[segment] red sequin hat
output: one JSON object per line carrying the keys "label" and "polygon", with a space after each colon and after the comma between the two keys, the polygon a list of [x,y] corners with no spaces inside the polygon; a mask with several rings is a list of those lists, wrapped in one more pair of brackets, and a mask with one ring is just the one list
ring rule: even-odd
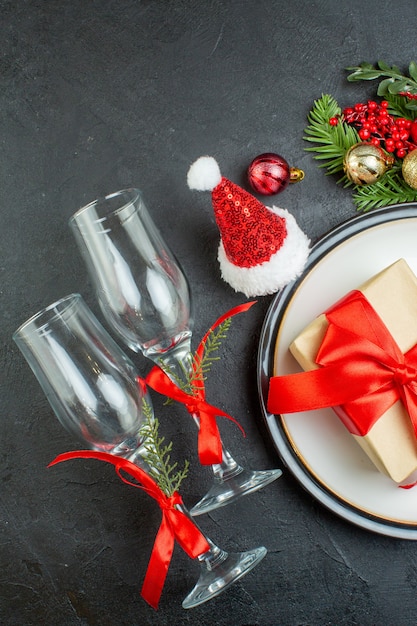
{"label": "red sequin hat", "polygon": [[237,291],[242,292],[249,297],[271,294],[277,291],[301,274],[308,256],[310,241],[298,226],[294,218],[287,210],[274,207],[268,208],[246,191],[222,176],[217,162],[211,157],[203,156],[190,166],[187,178],[188,186],[192,189],[211,191],[215,218],[221,235],[218,256],[222,277],[227,282]]}

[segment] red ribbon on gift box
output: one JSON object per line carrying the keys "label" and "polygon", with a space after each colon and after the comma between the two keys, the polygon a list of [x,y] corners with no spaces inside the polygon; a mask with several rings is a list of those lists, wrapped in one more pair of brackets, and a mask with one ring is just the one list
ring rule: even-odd
{"label": "red ribbon on gift box", "polygon": [[342,419],[351,433],[362,436],[369,432],[374,423],[396,402],[401,399],[407,409],[417,438],[417,344],[403,354],[386,326],[364,295],[359,291],[352,291],[325,313],[329,324],[315,361],[320,367],[315,370],[282,376],[270,377],[267,410],[272,413],[289,413],[343,405]]}
{"label": "red ribbon on gift box", "polygon": [[[194,559],[208,551],[210,547],[205,537],[192,520],[178,508],[182,503],[182,499],[178,491],[169,497],[163,492],[157,484],[144,470],[127,460],[104,452],[84,450],[59,454],[48,466],[49,467],[64,461],[79,458],[92,458],[108,462],[114,465],[116,472],[123,482],[143,490],[158,502],[162,513],[162,520],[154,544],[140,595],[155,609],[157,609],[171,560],[175,541],[179,544],[189,557]],[[123,476],[122,471],[136,481],[129,480]]]}
{"label": "red ribbon on gift box", "polygon": [[[226,412],[206,402],[204,381],[200,378],[196,378],[193,382],[194,388],[194,395],[187,393],[179,388],[157,365],[149,373],[145,380],[146,384],[157,392],[183,404],[189,413],[199,418],[198,450],[200,464],[205,465],[220,464],[222,460],[222,447],[220,435],[215,416],[221,416],[231,420],[239,427],[245,437],[245,432],[238,422]],[[206,342],[209,335],[212,331],[227,319],[239,313],[246,311],[257,302],[253,301],[235,307],[219,317],[206,333],[198,346],[196,354],[200,359],[203,355]],[[194,361],[193,368],[197,367]]]}

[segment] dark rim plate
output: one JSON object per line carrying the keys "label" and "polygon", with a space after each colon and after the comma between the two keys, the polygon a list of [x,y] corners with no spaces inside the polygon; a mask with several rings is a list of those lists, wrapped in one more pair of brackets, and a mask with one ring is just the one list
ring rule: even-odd
{"label": "dark rim plate", "polygon": [[[264,321],[260,339],[257,368],[258,389],[262,413],[274,445],[285,465],[292,473],[305,490],[331,511],[348,521],[368,530],[389,536],[406,539],[417,539],[417,514],[415,523],[409,521],[405,522],[368,511],[365,507],[357,506],[341,496],[311,469],[310,464],[305,462],[294,444],[285,424],[285,416],[269,414],[266,408],[269,378],[273,375],[275,353],[278,333],[294,297],[303,287],[311,275],[338,246],[349,245],[351,239],[359,235],[367,236],[367,231],[383,226],[388,228],[398,222],[417,218],[417,204],[408,203],[395,205],[355,217],[343,223],[321,238],[313,248],[306,267],[300,278],[288,285],[275,296],[270,306]],[[416,231],[416,252],[417,256],[417,229]],[[414,495],[417,503],[417,494]]]}

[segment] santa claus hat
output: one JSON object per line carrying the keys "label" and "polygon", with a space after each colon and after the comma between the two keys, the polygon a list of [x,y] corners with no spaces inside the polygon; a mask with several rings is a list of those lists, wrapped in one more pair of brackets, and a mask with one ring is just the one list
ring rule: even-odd
{"label": "santa claus hat", "polygon": [[265,295],[274,293],[299,276],[304,269],[309,252],[310,241],[297,224],[294,218],[287,210],[275,207],[266,207],[252,195],[222,176],[217,162],[211,156],[203,156],[192,164],[188,172],[187,180],[189,188],[201,191],[211,191],[215,217],[221,236],[218,255],[222,278],[236,290],[249,297]]}

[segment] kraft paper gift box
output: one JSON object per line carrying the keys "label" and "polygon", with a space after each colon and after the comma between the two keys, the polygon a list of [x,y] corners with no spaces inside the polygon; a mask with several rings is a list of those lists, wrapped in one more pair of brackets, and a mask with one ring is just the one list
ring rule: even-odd
{"label": "kraft paper gift box", "polygon": [[[384,323],[403,354],[417,344],[417,278],[404,260],[400,259],[362,285],[358,289],[367,299]],[[352,435],[372,461],[378,470],[399,483],[407,479],[417,468],[417,441],[409,415],[402,401],[398,400],[378,419],[364,436]],[[324,337],[328,324],[326,316],[322,314],[306,327],[290,346],[290,351],[304,370],[308,371],[320,367],[316,364],[315,359]],[[343,421],[346,416],[343,407],[332,407]]]}

